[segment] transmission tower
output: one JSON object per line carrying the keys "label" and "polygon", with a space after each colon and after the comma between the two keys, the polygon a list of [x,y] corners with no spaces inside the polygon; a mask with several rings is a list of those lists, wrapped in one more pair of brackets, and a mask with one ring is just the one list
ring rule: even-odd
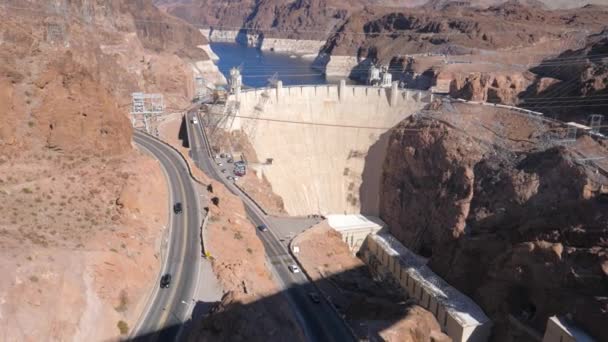
{"label": "transmission tower", "polygon": [[279,80],[278,73],[274,73],[272,77],[268,79],[267,87],[263,90],[257,104],[254,109],[253,117],[250,119],[247,131],[250,140],[253,145],[253,141],[254,142],[257,130],[258,124],[258,120],[260,116],[264,110],[266,104],[270,98],[270,89],[275,88]]}
{"label": "transmission tower", "polygon": [[603,115],[596,114],[592,114],[590,117],[590,122],[591,132],[596,134],[600,134],[601,124],[603,119]]}

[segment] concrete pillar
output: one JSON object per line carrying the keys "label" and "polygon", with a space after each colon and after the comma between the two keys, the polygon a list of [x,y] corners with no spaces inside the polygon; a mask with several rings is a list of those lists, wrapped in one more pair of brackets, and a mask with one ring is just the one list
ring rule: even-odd
{"label": "concrete pillar", "polygon": [[407,89],[405,92],[405,100],[406,102],[409,101],[410,97],[410,93]]}
{"label": "concrete pillar", "polygon": [[346,81],[344,80],[340,80],[338,94],[340,102],[341,102],[345,99],[346,91]]}
{"label": "concrete pillar", "polygon": [[391,96],[390,100],[390,104],[391,106],[395,106],[397,103],[398,98],[399,94],[398,84],[400,84],[396,81],[391,83],[391,89],[390,96]]}
{"label": "concrete pillar", "polygon": [[239,85],[238,84],[235,88],[235,99],[236,101],[240,101],[241,90],[241,86]]}
{"label": "concrete pillar", "polygon": [[419,91],[417,92],[416,101],[419,102],[420,102],[422,97],[422,93]]}
{"label": "concrete pillar", "polygon": [[430,95],[430,103],[432,103],[434,99],[434,95],[432,92]]}
{"label": "concrete pillar", "polygon": [[276,102],[279,103],[280,103],[280,98],[282,94],[282,90],[283,84],[281,80],[278,80],[276,86]]}

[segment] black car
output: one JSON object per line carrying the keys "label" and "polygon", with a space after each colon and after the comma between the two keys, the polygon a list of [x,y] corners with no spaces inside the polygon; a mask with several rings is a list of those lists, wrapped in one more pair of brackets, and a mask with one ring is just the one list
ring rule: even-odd
{"label": "black car", "polygon": [[164,274],[161,278],[160,283],[160,287],[163,288],[167,288],[170,286],[171,280],[171,275],[169,274]]}
{"label": "black car", "polygon": [[183,209],[182,210],[182,206],[181,202],[178,202],[174,204],[173,209],[175,214],[179,214],[181,213]]}
{"label": "black car", "polygon": [[262,232],[264,232],[268,231],[268,230],[267,226],[262,224],[263,225],[259,225],[257,228]]}
{"label": "black car", "polygon": [[317,304],[321,303],[320,302],[320,298],[318,294],[314,292],[310,292],[309,295],[311,301]]}

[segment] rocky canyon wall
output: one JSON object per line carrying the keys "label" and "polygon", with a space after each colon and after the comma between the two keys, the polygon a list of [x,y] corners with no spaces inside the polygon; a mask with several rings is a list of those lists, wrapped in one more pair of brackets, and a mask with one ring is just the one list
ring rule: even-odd
{"label": "rocky canyon wall", "polygon": [[[459,118],[447,119],[410,119],[403,122],[390,136],[381,189],[381,217],[388,225],[392,234],[412,250],[429,258],[429,266],[452,285],[472,297],[495,322],[494,338],[504,342],[513,330],[509,323],[509,315],[542,333],[548,317],[555,314],[572,316],[576,323],[601,341],[608,338],[605,328],[608,289],[604,286],[608,275],[608,213],[605,194],[601,195],[600,184],[608,184],[605,174],[578,162],[575,152],[560,146],[549,147],[538,142],[538,123],[509,112],[458,105]],[[607,155],[606,143],[594,141],[588,137],[581,137],[575,145],[577,149],[590,151],[595,155]]]}

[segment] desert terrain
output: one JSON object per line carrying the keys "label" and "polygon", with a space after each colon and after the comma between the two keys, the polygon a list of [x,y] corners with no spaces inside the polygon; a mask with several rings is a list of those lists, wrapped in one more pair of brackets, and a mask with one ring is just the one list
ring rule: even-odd
{"label": "desert terrain", "polygon": [[[184,131],[184,112],[200,105],[193,102],[196,76],[218,81],[225,79],[211,60],[205,30],[231,31],[223,37],[261,48],[306,53],[318,69],[365,83],[370,65],[384,65],[401,87],[390,89],[337,86],[287,87],[267,101],[256,126],[246,120],[260,105],[255,91],[242,92],[235,127],[212,133],[212,150],[248,160],[248,174],[235,183],[271,215],[371,214],[380,217],[395,238],[426,261],[428,267],[461,292],[473,299],[493,321],[491,341],[516,341],[530,331],[541,337],[550,316],[564,316],[598,340],[606,340],[608,257],[608,145],[603,127],[593,134],[581,126],[574,134],[563,121],[587,124],[591,114],[608,114],[607,91],[608,7],[601,1],[548,1],[302,0],[287,4],[281,1],[127,0],[71,1],[5,1],[0,7],[0,272],[0,335],[5,341],[86,340],[118,341],[127,338],[137,324],[158,278],[168,233],[169,203],[168,181],[159,163],[132,142],[131,93],[162,93],[166,111],[151,131],[182,154],[193,179],[207,217],[203,232],[207,260],[223,291],[221,301],[202,303],[209,309],[188,324],[187,341],[257,340],[307,340],[301,317],[281,288],[281,280],[268,253],[264,227],[253,225],[250,208],[224,185],[198,169]],[[337,319],[347,321],[354,334],[390,341],[449,341],[436,318],[389,279],[375,274],[324,221],[291,240],[301,248],[297,260],[314,288],[332,299]],[[539,115],[494,104],[522,106],[545,114]],[[283,237],[276,243],[290,247]]]}
{"label": "desert terrain", "polygon": [[162,92],[169,106],[179,107],[188,104],[193,93],[191,63],[208,58],[196,45],[205,45],[205,39],[192,27],[157,10],[150,1],[46,2],[5,1],[0,8],[2,50],[0,72],[0,193],[2,270],[5,276],[0,284],[0,306],[1,334],[6,341],[67,340],[115,340],[128,334],[140,315],[151,288],[156,285],[160,263],[161,243],[167,231],[168,205],[167,184],[158,162],[137,150],[131,142],[132,131],[128,116],[132,91]]}

